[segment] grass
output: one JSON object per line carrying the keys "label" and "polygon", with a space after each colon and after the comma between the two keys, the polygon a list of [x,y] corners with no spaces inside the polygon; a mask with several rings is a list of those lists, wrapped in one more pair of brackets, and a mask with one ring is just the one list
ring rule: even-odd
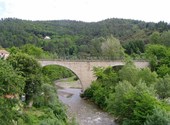
{"label": "grass", "polygon": [[60,82],[72,82],[76,81],[75,78],[76,80],[76,76],[73,76],[68,78],[62,79],[61,78]]}

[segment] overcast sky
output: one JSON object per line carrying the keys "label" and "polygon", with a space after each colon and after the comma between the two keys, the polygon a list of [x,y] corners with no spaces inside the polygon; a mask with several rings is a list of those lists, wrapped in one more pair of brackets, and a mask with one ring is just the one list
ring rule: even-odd
{"label": "overcast sky", "polygon": [[0,18],[13,17],[21,19],[34,20],[59,20],[64,19],[77,20],[89,22],[98,21],[109,18],[119,18],[132,19],[141,20],[149,22],[155,22],[164,21],[170,23],[170,0],[0,0]]}

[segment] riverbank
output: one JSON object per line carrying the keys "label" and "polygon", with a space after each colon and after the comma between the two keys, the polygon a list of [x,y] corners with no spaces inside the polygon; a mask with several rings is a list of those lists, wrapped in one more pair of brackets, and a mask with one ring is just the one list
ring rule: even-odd
{"label": "riverbank", "polygon": [[116,122],[115,124],[114,119],[112,116],[98,108],[98,107],[91,102],[88,101],[81,98],[80,97],[81,89],[80,85],[81,86],[78,81],[74,82],[72,81],[71,83],[69,82],[65,79],[65,80],[56,81],[56,83],[55,83],[58,89],[58,94],[59,98],[66,106],[68,110],[67,110],[69,118],[72,119],[74,116],[79,125],[116,125]]}
{"label": "riverbank", "polygon": [[73,79],[71,78],[68,79],[67,77],[66,79],[56,80],[55,82],[55,86],[56,84],[57,88],[61,89],[68,88],[72,88],[81,89],[82,87],[82,86],[79,80],[75,81],[71,80]]}

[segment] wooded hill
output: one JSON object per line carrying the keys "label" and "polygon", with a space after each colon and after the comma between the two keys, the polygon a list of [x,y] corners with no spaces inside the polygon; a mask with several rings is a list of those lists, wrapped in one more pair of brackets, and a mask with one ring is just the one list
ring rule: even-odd
{"label": "wooded hill", "polygon": [[[162,33],[170,29],[170,25],[163,21],[158,23],[147,22],[134,20],[120,19],[115,18],[103,20],[103,21],[87,23],[86,22],[66,20],[50,21],[33,21],[23,20],[12,18],[5,19],[0,19],[0,45],[5,48],[14,47],[12,46],[18,47],[22,46],[26,44],[33,44],[37,46],[42,48],[43,50],[48,51],[52,53],[57,53],[58,57],[77,58],[84,57],[82,58],[92,57],[96,57],[100,54],[101,48],[101,44],[108,36],[112,36],[120,40],[120,42],[128,52],[126,43],[137,41],[139,43],[146,44],[150,42],[150,36],[155,32]],[[135,52],[135,50],[128,50],[130,55],[132,51]],[[50,36],[48,40],[44,39],[46,36]]]}

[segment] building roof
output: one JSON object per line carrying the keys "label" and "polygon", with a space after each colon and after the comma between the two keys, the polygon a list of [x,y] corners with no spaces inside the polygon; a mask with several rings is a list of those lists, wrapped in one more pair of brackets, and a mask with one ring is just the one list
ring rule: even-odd
{"label": "building roof", "polygon": [[3,49],[2,50],[1,48],[0,53],[9,54],[9,52]]}
{"label": "building roof", "polygon": [[48,36],[45,36],[44,40],[45,39],[47,40],[52,39]]}

